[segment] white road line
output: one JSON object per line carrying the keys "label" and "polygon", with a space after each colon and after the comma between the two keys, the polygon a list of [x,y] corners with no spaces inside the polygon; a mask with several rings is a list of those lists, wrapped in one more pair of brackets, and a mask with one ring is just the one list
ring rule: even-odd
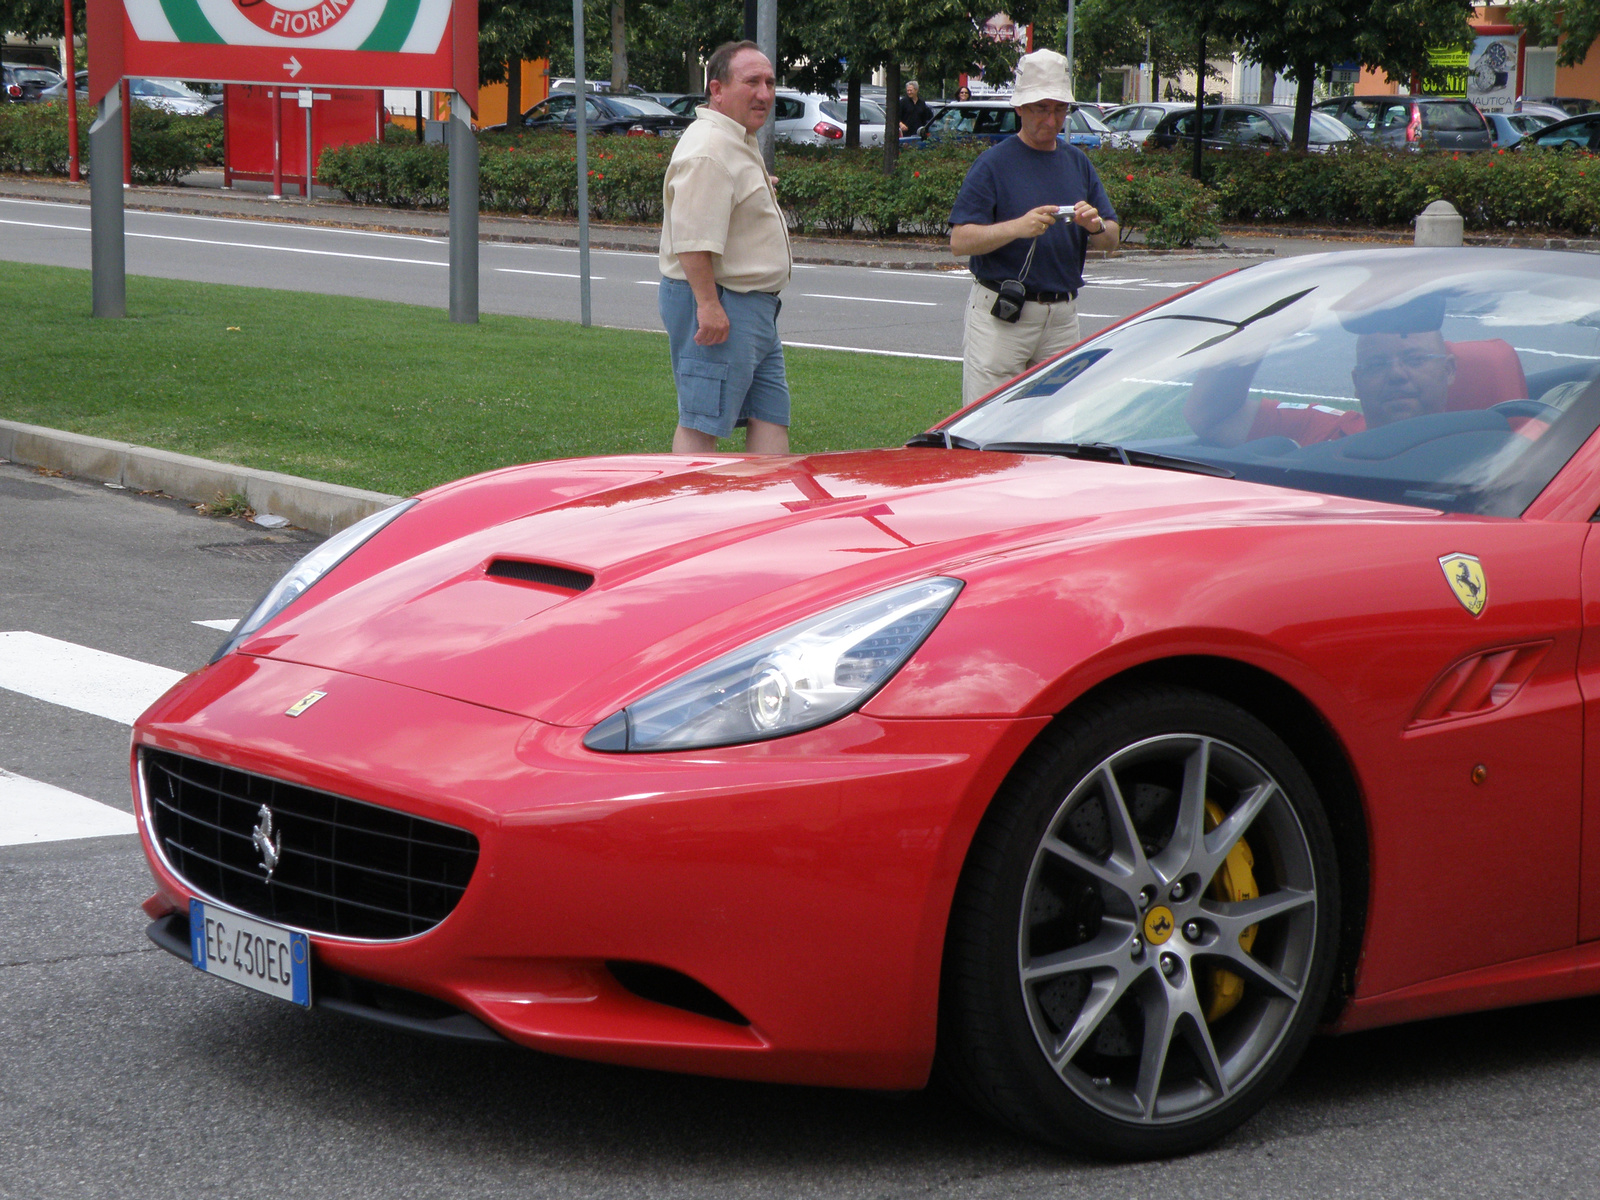
{"label": "white road line", "polygon": [[247,249],[400,264],[405,265],[420,265],[443,268],[449,266],[447,262],[411,259],[306,248],[249,243],[212,239],[195,238],[131,231],[127,231],[125,236],[185,243],[225,247],[233,249]]}
{"label": "white road line", "polygon": [[184,675],[180,672],[26,631],[0,632],[0,688],[129,725],[149,706]]}
{"label": "white road line", "polygon": [[[494,268],[496,272],[573,279],[581,279],[581,274],[527,269],[498,268]],[[603,281],[606,277],[591,275],[590,280],[595,281]]]}
{"label": "white road line", "polygon": [[231,632],[238,624],[239,619],[214,619],[210,620],[196,620],[191,623],[225,632]]}
{"label": "white road line", "polygon": [[785,348],[805,348],[895,357],[954,362],[963,362],[962,356],[950,356],[885,350],[859,347],[784,341]]}
{"label": "white road line", "polygon": [[[215,239],[199,238],[126,230],[125,237],[224,247],[232,249],[247,249],[408,265],[420,265],[434,267],[448,267],[448,262],[423,260],[286,246],[280,246]],[[71,231],[87,234],[91,231],[85,227],[0,219],[0,224],[34,228]]]}
{"label": "white road line", "polygon": [[130,814],[72,792],[0,769],[0,845],[15,845],[84,838],[133,834],[137,831],[134,817]]}
{"label": "white road line", "polygon": [[902,300],[861,296],[803,293],[804,298],[818,298],[851,301],[859,301],[905,305],[934,307],[938,306],[937,302]]}

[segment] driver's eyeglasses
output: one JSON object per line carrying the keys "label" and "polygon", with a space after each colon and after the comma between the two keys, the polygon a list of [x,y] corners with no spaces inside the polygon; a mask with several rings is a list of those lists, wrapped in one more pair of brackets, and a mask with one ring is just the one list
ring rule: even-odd
{"label": "driver's eyeglasses", "polygon": [[1427,353],[1417,351],[1393,357],[1374,358],[1357,363],[1354,369],[1356,374],[1371,376],[1384,374],[1396,367],[1409,374],[1418,372],[1432,364],[1453,358],[1451,354]]}

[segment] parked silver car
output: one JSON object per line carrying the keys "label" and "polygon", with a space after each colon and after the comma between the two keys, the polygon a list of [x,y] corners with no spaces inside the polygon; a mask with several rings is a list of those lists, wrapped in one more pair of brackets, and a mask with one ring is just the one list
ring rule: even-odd
{"label": "parked silver car", "polygon": [[1193,102],[1180,103],[1148,101],[1124,105],[1111,111],[1102,118],[1105,123],[1112,131],[1120,136],[1122,145],[1139,148],[1167,113],[1194,108]]}
{"label": "parked silver car", "polygon": [[[774,135],[777,142],[813,145],[844,145],[847,103],[844,98],[835,99],[825,95],[779,90],[776,96]],[[860,139],[863,147],[882,147],[886,118],[883,109],[875,102],[863,97],[860,103]]]}

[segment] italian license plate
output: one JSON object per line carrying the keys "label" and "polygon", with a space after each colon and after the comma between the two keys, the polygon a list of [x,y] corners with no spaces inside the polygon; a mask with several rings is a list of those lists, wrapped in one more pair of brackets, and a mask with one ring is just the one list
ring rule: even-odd
{"label": "italian license plate", "polygon": [[190,932],[191,962],[196,969],[305,1007],[310,1007],[310,956],[307,936],[197,900],[190,900]]}

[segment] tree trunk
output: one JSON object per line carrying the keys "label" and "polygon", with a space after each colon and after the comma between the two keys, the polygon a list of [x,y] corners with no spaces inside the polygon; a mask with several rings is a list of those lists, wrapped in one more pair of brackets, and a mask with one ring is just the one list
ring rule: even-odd
{"label": "tree trunk", "polygon": [[1196,115],[1193,145],[1193,176],[1197,182],[1204,182],[1202,157],[1203,151],[1204,104],[1206,71],[1206,48],[1207,40],[1205,26],[1203,22],[1199,28],[1196,91]]}
{"label": "tree trunk", "polygon": [[611,11],[611,44],[612,53],[611,76],[611,93],[617,95],[627,94],[628,75],[626,36],[625,0],[612,0]]}
{"label": "tree trunk", "polygon": [[519,55],[513,55],[507,66],[507,129],[520,129],[522,82],[522,63]]}
{"label": "tree trunk", "polygon": [[847,111],[845,141],[845,148],[858,148],[860,144],[860,118],[861,78],[859,70],[852,70],[848,76],[847,87]]}
{"label": "tree trunk", "polygon": [[1296,64],[1297,87],[1291,149],[1302,153],[1306,152],[1309,140],[1309,128],[1314,96],[1315,63],[1306,61]]}
{"label": "tree trunk", "polygon": [[897,59],[891,59],[886,68],[886,92],[883,161],[883,170],[886,175],[893,175],[898,158],[899,142],[899,116],[902,69]]}
{"label": "tree trunk", "polygon": [[1277,77],[1276,72],[1268,68],[1262,67],[1257,104],[1268,105],[1273,104]]}

